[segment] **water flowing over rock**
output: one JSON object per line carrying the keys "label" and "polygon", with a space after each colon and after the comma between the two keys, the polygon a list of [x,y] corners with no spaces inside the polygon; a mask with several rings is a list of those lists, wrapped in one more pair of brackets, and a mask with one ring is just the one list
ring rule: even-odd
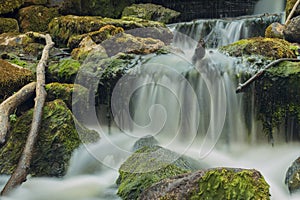
{"label": "water flowing over rock", "polygon": [[269,186],[261,174],[257,170],[222,168],[217,168],[188,173],[165,179],[151,186],[140,195],[140,200],[164,199],[167,200],[179,200],[184,199],[188,200],[193,199],[257,199],[266,200],[270,199],[269,194]]}
{"label": "water flowing over rock", "polygon": [[287,185],[290,192],[291,193],[299,192],[300,190],[300,182],[299,178],[300,174],[300,157],[296,159],[289,168],[287,172],[286,173],[285,184]]}
{"label": "water flowing over rock", "polygon": [[291,42],[295,42],[300,43],[300,16],[294,17],[296,18],[291,19],[290,23],[288,24],[283,32],[284,33],[284,37],[287,41]]}

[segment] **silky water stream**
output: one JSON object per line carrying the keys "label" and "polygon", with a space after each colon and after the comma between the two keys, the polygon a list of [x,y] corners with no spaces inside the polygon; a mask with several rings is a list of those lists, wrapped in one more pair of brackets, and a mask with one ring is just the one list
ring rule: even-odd
{"label": "silky water stream", "polygon": [[[104,118],[105,114],[97,113],[95,108],[90,110],[80,117],[101,134],[101,139],[98,143],[85,145],[76,150],[71,160],[69,170],[64,178],[37,178],[29,177],[27,181],[3,200],[85,200],[118,199],[114,185],[118,175],[118,169],[121,163],[130,155],[133,143],[141,137],[152,134],[159,141],[161,146],[192,157],[210,167],[225,167],[252,168],[259,170],[270,185],[271,199],[281,200],[290,199],[300,199],[299,195],[290,196],[284,181],[286,171],[293,161],[299,156],[300,148],[299,143],[277,141],[273,148],[264,136],[259,123],[255,118],[255,106],[252,101],[252,111],[245,114],[243,94],[236,94],[235,90],[238,82],[236,74],[248,69],[234,59],[228,57],[218,52],[216,47],[234,42],[239,39],[259,35],[258,24],[265,20],[266,24],[280,20],[280,16],[265,15],[258,17],[248,17],[241,19],[219,20],[200,20],[188,23],[174,24],[169,26],[174,33],[173,52],[168,54],[145,56],[147,61],[139,64],[120,79],[113,91],[111,99],[111,107],[115,123],[108,129]],[[193,52],[199,39],[203,37],[207,44],[205,57],[195,63],[191,63]],[[0,180],[0,184],[4,185],[8,177],[2,176]],[[250,125],[246,123],[246,117],[251,119]]]}

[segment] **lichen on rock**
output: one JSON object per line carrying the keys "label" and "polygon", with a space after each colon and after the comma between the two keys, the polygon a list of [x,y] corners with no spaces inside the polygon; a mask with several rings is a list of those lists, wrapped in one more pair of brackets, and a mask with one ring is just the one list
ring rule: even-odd
{"label": "lichen on rock", "polygon": [[[66,172],[72,152],[81,144],[81,141],[74,124],[73,115],[66,105],[62,100],[54,100],[54,101],[46,103],[43,109],[42,123],[39,131],[39,135],[33,152],[33,157],[30,168],[29,173],[34,176],[63,176]],[[19,117],[18,117],[16,121],[12,126],[8,139],[4,146],[0,148],[0,174],[11,174],[15,168],[17,164],[25,144],[27,135],[28,135],[33,113],[33,109],[31,109]],[[86,130],[85,134],[98,134],[93,131]]]}

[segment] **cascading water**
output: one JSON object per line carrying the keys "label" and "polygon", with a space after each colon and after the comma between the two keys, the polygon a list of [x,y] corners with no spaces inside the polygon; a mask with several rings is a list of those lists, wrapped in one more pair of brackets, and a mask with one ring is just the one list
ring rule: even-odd
{"label": "cascading water", "polygon": [[[118,175],[117,170],[121,163],[130,155],[133,142],[140,137],[147,135],[154,135],[159,141],[161,145],[177,152],[184,153],[206,164],[210,167],[229,167],[254,168],[262,172],[267,181],[271,186],[272,199],[296,199],[300,196],[290,196],[284,184],[284,175],[291,162],[297,158],[300,148],[298,144],[280,145],[273,148],[265,142],[262,146],[249,143],[249,133],[254,134],[254,129],[248,130],[245,124],[242,95],[236,95],[235,90],[238,81],[236,75],[240,70],[244,70],[236,61],[220,53],[212,48],[233,42],[241,38],[252,36],[249,24],[257,22],[260,18],[255,17],[253,22],[249,19],[227,20],[199,21],[190,23],[176,24],[169,26],[175,32],[174,49],[170,54],[146,57],[146,61],[131,69],[118,83],[114,89],[112,97],[112,109],[117,127],[112,129],[112,134],[108,136],[105,125],[95,121],[95,128],[101,133],[101,140],[95,144],[83,146],[74,153],[67,175],[63,178],[30,178],[19,188],[3,200],[45,200],[49,199],[64,200],[72,199],[85,200],[116,199],[114,183]],[[208,44],[205,57],[194,65],[190,62],[192,55],[199,38],[204,38]],[[4,183],[8,177],[1,177],[0,184]],[[97,115],[92,115],[91,118],[95,119]]]}

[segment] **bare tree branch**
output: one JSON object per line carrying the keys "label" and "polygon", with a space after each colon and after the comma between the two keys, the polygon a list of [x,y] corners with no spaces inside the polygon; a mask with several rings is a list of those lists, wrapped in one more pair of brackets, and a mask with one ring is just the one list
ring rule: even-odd
{"label": "bare tree branch", "polygon": [[30,32],[31,36],[43,38],[46,40],[46,45],[43,50],[42,56],[38,64],[37,69],[37,73],[36,94],[33,118],[30,131],[23,151],[21,157],[17,166],[15,170],[2,191],[1,194],[2,195],[8,194],[10,191],[23,182],[26,181],[26,177],[28,173],[30,165],[32,158],[32,154],[36,140],[38,135],[38,131],[41,124],[42,113],[46,97],[46,92],[44,87],[45,85],[45,68],[47,61],[49,57],[49,53],[50,49],[54,46],[54,44],[49,34],[44,35],[37,33],[31,33]]}

